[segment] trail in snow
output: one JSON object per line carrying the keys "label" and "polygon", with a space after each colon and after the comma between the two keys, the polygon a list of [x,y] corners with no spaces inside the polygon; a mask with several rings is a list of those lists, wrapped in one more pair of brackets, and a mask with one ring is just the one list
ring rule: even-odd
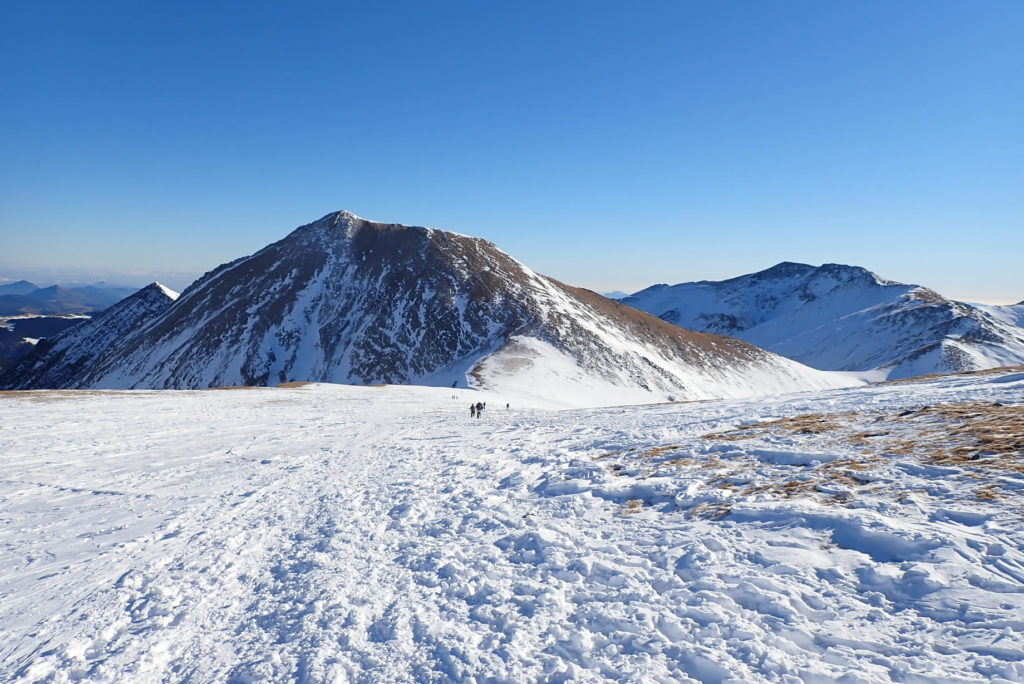
{"label": "trail in snow", "polygon": [[496,395],[480,420],[470,420],[467,404],[478,395],[426,388],[313,386],[272,390],[9,394],[0,396],[0,673],[12,681],[366,681],[636,679],[648,681],[1021,681],[1024,675],[1024,529],[1020,456],[951,463],[902,444],[935,446],[923,437],[936,416],[920,409],[947,404],[1020,406],[1024,374],[1003,373],[752,400],[569,411],[507,410]]}

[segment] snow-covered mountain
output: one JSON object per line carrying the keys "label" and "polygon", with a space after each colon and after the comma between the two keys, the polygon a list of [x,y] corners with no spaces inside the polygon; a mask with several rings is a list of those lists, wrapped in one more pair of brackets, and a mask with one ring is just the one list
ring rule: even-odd
{"label": "snow-covered mountain", "polygon": [[49,316],[20,315],[18,316],[0,316],[0,371],[7,367],[30,352],[41,339],[52,337],[60,332],[89,318],[83,315]]}
{"label": "snow-covered mountain", "polygon": [[1014,305],[975,305],[975,307],[991,316],[1006,325],[1024,328],[1024,301]]}
{"label": "snow-covered mountain", "polygon": [[686,328],[733,336],[818,369],[861,371],[879,369],[879,375],[892,378],[1024,364],[1024,332],[1020,306],[984,307],[950,300],[927,288],[885,280],[862,268],[828,263],[820,267],[786,262],[760,272],[718,282],[706,281],[653,286],[624,299],[624,303]]}
{"label": "snow-covered mountain", "polygon": [[341,211],[304,226],[254,254],[222,266],[202,277],[161,313],[143,317],[87,363],[54,362],[48,375],[25,374],[9,384],[18,387],[129,388],[198,388],[235,385],[268,385],[301,380],[361,384],[468,385],[511,393],[548,394],[575,405],[737,396],[848,385],[849,379],[813,370],[735,339],[686,331],[589,291],[571,287],[536,273],[484,240],[428,228],[375,223]]}
{"label": "snow-covered mountain", "polygon": [[159,283],[153,283],[115,304],[93,318],[83,321],[51,338],[44,339],[30,352],[15,363],[0,376],[0,389],[65,388],[79,386],[76,381],[91,369],[98,360],[117,356],[114,351],[127,335],[165,311],[178,295]]}

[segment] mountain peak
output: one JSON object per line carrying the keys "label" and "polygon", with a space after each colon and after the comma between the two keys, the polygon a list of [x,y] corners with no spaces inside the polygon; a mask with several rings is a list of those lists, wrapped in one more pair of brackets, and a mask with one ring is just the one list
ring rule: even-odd
{"label": "mountain peak", "polygon": [[760,274],[768,274],[780,276],[785,276],[804,273],[814,270],[815,267],[805,263],[797,262],[784,261],[760,272]]}
{"label": "mountain peak", "polygon": [[326,215],[322,220],[329,220],[334,225],[346,223],[353,221],[357,221],[369,223],[377,223],[363,218],[353,213],[346,210],[340,210]]}
{"label": "mountain peak", "polygon": [[179,293],[167,287],[160,282],[154,281],[154,282],[142,289],[145,290],[156,291],[166,296],[172,300],[176,300],[179,296]]}
{"label": "mountain peak", "polygon": [[[612,301],[539,275],[485,240],[436,229],[368,221],[341,210],[303,226],[253,254],[223,265],[201,278],[172,304],[156,283],[141,316],[107,316],[108,325],[123,321],[116,334],[74,344],[75,353],[39,363],[11,380],[19,386],[195,388],[229,385],[271,385],[294,380],[364,384],[420,384],[484,388],[523,394],[543,393],[567,405],[643,402],[735,396],[848,384],[734,339],[689,332]],[[73,347],[70,337],[58,350]]]}
{"label": "mountain peak", "polygon": [[878,369],[890,378],[1020,363],[1024,355],[1024,334],[991,319],[973,307],[951,301],[928,288],[885,280],[864,267],[830,263],[817,267],[785,261],[765,271],[718,282],[679,283],[668,288],[643,290],[625,302],[688,329],[731,335],[810,366],[825,370],[864,371]]}

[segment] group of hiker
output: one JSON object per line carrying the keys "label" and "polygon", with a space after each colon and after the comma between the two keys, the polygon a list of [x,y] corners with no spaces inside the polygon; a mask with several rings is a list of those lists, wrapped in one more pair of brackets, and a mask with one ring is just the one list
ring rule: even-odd
{"label": "group of hiker", "polygon": [[[486,402],[477,402],[470,405],[471,418],[480,418],[482,412],[486,407]],[[510,409],[510,404],[506,402],[506,410]]]}

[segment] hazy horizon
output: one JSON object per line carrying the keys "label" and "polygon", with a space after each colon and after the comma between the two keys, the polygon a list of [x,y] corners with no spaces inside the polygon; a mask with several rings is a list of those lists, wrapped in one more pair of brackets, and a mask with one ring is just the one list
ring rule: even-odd
{"label": "hazy horizon", "polygon": [[[121,271],[38,269],[22,269],[0,262],[0,285],[25,280],[42,287],[54,285],[71,286],[91,285],[103,282],[110,285],[129,286],[141,288],[153,282],[158,282],[178,292],[182,291],[207,271],[193,273],[169,272]],[[604,294],[622,292],[629,295],[656,284],[675,285],[690,280],[649,282],[636,287],[606,286],[583,283],[569,283]],[[1024,302],[1024,293],[1016,298],[962,297],[939,291],[942,296],[958,301],[994,305],[1012,305]],[[718,277],[701,279],[718,281],[748,274],[744,273],[736,273]],[[905,282],[886,274],[877,274],[887,279]],[[767,269],[776,264],[767,264],[762,268],[757,269],[751,273]],[[853,266],[860,266],[872,270],[869,266],[858,264],[847,264]],[[912,283],[934,289],[927,283]],[[810,264],[817,267],[822,264]]]}

